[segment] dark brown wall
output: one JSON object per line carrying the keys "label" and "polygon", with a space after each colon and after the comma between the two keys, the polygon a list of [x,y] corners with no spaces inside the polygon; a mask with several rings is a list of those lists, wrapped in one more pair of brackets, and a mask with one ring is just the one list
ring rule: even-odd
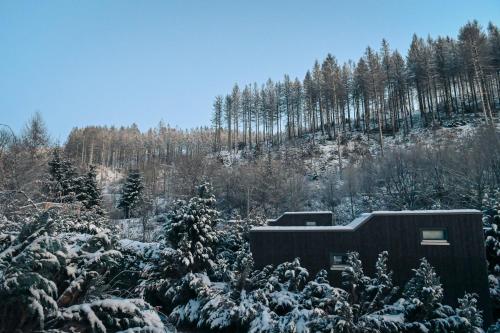
{"label": "dark brown wall", "polygon": [[[451,305],[457,305],[457,297],[463,297],[465,292],[473,292],[479,295],[481,308],[485,310],[486,317],[490,314],[487,276],[481,213],[411,214],[406,215],[402,213],[385,215],[378,213],[373,215],[355,231],[317,230],[306,228],[291,230],[252,230],[250,234],[251,248],[256,266],[260,268],[268,264],[278,264],[299,257],[303,266],[307,268],[313,277],[321,268],[327,270],[334,285],[340,286],[340,272],[329,270],[329,252],[343,252],[355,251],[359,252],[366,273],[372,276],[378,254],[386,249],[389,253],[389,268],[394,271],[394,283],[402,287],[412,276],[412,269],[418,267],[419,259],[425,257],[435,268],[441,279],[445,292],[444,302]],[[421,245],[420,230],[429,227],[446,227],[448,231],[449,246],[427,245]]]}
{"label": "dark brown wall", "polygon": [[316,222],[316,226],[332,226],[333,222],[333,212],[287,212],[277,219],[269,223],[269,225],[276,226],[305,226],[307,222],[312,221]]}

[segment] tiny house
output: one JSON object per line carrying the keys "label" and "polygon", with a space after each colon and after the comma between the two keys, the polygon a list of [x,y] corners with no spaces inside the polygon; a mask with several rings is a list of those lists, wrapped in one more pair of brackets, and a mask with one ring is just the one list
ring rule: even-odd
{"label": "tiny house", "polygon": [[286,213],[266,226],[254,227],[250,232],[251,251],[257,268],[261,268],[268,264],[278,265],[283,262],[292,260],[297,257],[301,259],[301,265],[308,269],[312,276],[322,269],[326,269],[333,284],[340,287],[341,272],[346,266],[346,254],[351,251],[359,252],[366,274],[373,275],[378,254],[384,251],[389,251],[389,267],[394,272],[393,277],[394,283],[402,287],[413,275],[412,269],[417,268],[420,259],[424,257],[435,267],[445,291],[444,303],[456,306],[458,298],[469,292],[478,294],[480,305],[488,322],[490,313],[487,272],[481,214],[478,210],[432,210],[430,211],[377,211],[362,215],[345,226],[332,226],[332,212],[308,212]]}

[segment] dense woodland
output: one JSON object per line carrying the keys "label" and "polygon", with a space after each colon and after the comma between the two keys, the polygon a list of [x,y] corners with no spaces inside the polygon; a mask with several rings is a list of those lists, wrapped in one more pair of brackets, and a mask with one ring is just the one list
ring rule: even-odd
{"label": "dense woodland", "polygon": [[354,131],[360,131],[375,136],[382,147],[384,134],[408,133],[415,126],[438,126],[451,117],[475,113],[480,114],[486,122],[492,122],[492,117],[500,102],[500,34],[497,26],[489,22],[486,33],[477,21],[466,23],[460,30],[457,39],[448,36],[425,39],[414,35],[406,57],[395,50],[391,50],[388,42],[383,40],[379,51],[369,47],[358,61],[350,61],[341,65],[330,53],[322,62],[316,61],[312,69],[307,72],[303,80],[285,75],[283,81],[274,82],[270,79],[263,85],[251,84],[240,87],[236,84],[230,94],[216,97],[213,107],[213,128],[202,127],[187,131],[171,127],[161,122],[154,128],[142,134],[135,125],[127,128],[88,127],[72,130],[65,148],[72,158],[86,164],[100,164],[112,167],[139,167],[149,164],[169,164],[179,156],[189,156],[208,153],[212,151],[251,149],[256,146],[279,145],[292,139],[320,131],[331,139],[340,138]]}
{"label": "dense woodland", "polygon": [[409,132],[417,121],[426,126],[434,126],[453,115],[462,115],[469,112],[482,112],[485,122],[492,122],[492,111],[499,102],[500,36],[498,28],[490,22],[487,35],[476,21],[468,23],[461,28],[457,40],[447,36],[433,39],[429,36],[426,40],[414,35],[406,58],[396,50],[391,50],[388,41],[382,40],[380,51],[369,47],[358,61],[351,61],[341,64],[329,53],[322,62],[316,61],[312,69],[307,72],[302,80],[285,75],[283,81],[274,82],[270,79],[263,85],[247,85],[242,88],[235,84],[232,92],[224,97],[217,96],[214,103],[213,123],[214,127],[214,150],[239,149],[263,142],[279,146],[284,140],[299,137],[305,133],[320,131],[331,139],[340,137],[354,130],[361,130],[366,133],[375,133],[383,149],[383,133]]}
{"label": "dense woodland", "polygon": [[[356,253],[352,253],[341,285],[331,285],[322,273],[311,277],[299,260],[254,271],[248,241],[248,229],[288,210],[332,209],[338,224],[346,224],[361,213],[376,210],[475,208],[483,211],[491,298],[498,318],[500,307],[500,218],[500,135],[498,113],[500,105],[500,38],[497,26],[490,23],[485,31],[474,21],[462,26],[456,39],[445,37],[434,39],[414,36],[406,58],[383,42],[379,52],[369,47],[359,61],[339,65],[331,54],[312,68],[302,81],[285,76],[283,81],[237,87],[228,95],[216,97],[213,107],[213,126],[184,131],[162,123],[144,133],[136,126],[75,128],[63,145],[52,142],[41,114],[35,113],[20,133],[16,133],[6,124],[0,124],[0,300],[0,332],[116,332],[131,329],[135,332],[166,332],[181,328],[231,332],[481,332],[484,323],[474,295],[466,294],[455,308],[441,303],[443,291],[433,268],[424,258],[407,286],[393,286],[387,260],[391,253],[380,253],[376,276],[366,276]],[[134,226],[137,232],[124,234],[123,223]],[[499,331],[499,323],[490,327],[491,332]]]}
{"label": "dense woodland", "polygon": [[[368,149],[373,156],[372,146],[379,145],[376,156],[386,154],[393,159],[391,138],[405,138],[416,129],[425,128],[431,130],[473,121],[477,124],[495,122],[500,102],[500,38],[498,27],[491,22],[484,30],[477,21],[466,23],[459,31],[457,38],[448,37],[424,38],[413,36],[407,55],[402,55],[396,50],[391,50],[388,42],[383,40],[379,51],[369,46],[359,60],[341,64],[330,54],[322,62],[316,61],[303,80],[291,79],[287,74],[282,81],[274,82],[270,79],[263,85],[253,84],[240,87],[236,85],[231,93],[215,97],[212,126],[183,131],[160,122],[157,127],[141,133],[136,125],[121,128],[95,127],[75,128],[70,134],[64,148],[65,153],[82,169],[90,165],[105,166],[125,173],[130,169],[140,170],[153,196],[161,195],[171,200],[193,194],[193,188],[203,180],[211,180],[226,214],[244,215],[268,203],[265,214],[278,214],[285,209],[322,208],[303,199],[310,196],[304,176],[317,179],[316,171],[308,169],[303,161],[318,151],[318,145],[326,141],[338,149],[335,154],[337,173],[347,170],[344,175],[326,175],[327,182],[338,183],[333,178],[348,177],[350,165],[366,159]],[[295,193],[292,199],[284,204],[285,193]],[[415,203],[401,206],[419,208]],[[447,204],[442,207],[454,207],[458,204]],[[262,185],[254,183],[265,178]],[[333,207],[336,201],[327,199]]]}

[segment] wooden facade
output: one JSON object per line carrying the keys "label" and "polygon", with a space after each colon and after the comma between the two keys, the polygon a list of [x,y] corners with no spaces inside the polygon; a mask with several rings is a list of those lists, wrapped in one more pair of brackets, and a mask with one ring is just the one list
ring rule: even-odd
{"label": "wooden facade", "polygon": [[[346,226],[266,226],[253,228],[250,233],[251,250],[257,269],[269,264],[277,265],[283,262],[292,260],[297,257],[301,259],[302,266],[306,267],[312,276],[322,269],[326,269],[333,285],[340,286],[341,267],[332,266],[332,258],[336,255],[341,255],[351,251],[359,252],[366,274],[373,275],[378,254],[384,251],[389,251],[389,267],[394,273],[393,278],[395,285],[402,287],[413,275],[412,269],[417,268],[421,258],[425,257],[436,270],[444,287],[444,303],[457,306],[457,298],[462,297],[466,291],[479,294],[479,302],[488,323],[491,319],[487,272],[481,214],[478,210],[444,210],[442,211],[421,211],[375,212],[363,215]],[[432,230],[442,230],[441,234],[446,235],[446,241],[426,241],[421,238],[425,230],[431,230],[426,234],[432,234]]]}

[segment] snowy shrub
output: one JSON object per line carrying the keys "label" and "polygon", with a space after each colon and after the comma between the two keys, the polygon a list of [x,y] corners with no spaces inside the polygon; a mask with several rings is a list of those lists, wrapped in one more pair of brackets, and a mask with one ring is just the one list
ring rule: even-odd
{"label": "snowy shrub", "polygon": [[36,224],[41,227],[28,237],[26,229],[33,229],[29,227],[24,228],[19,236],[10,247],[0,253],[0,300],[0,317],[6,330],[43,328],[46,319],[57,315],[58,305],[57,306],[58,283],[62,283],[64,278],[68,254],[65,244],[59,240],[48,235],[41,224]]}
{"label": "snowy shrub", "polygon": [[130,329],[146,332],[161,332],[165,331],[154,309],[141,300],[125,300],[116,295],[111,283],[116,283],[123,257],[120,251],[115,248],[115,242],[106,229],[98,233],[99,227],[88,225],[89,234],[75,232],[75,225],[72,214],[66,215],[56,210],[51,210],[42,214],[34,221],[25,225],[17,236],[6,249],[0,252],[0,326],[0,332],[44,330],[55,331],[103,332]]}
{"label": "snowy shrub", "polygon": [[269,282],[275,286],[281,285],[279,289],[295,292],[302,290],[306,282],[309,275],[306,269],[300,266],[300,261],[297,257],[293,262],[286,262],[279,265],[275,269],[271,278]]}
{"label": "snowy shrub", "polygon": [[307,309],[300,309],[295,307],[285,315],[280,317],[279,318],[276,323],[276,331],[286,333],[310,333],[309,324],[312,311]]}
{"label": "snowy shrub", "polygon": [[274,332],[274,328],[276,324],[277,315],[264,306],[258,313],[256,317],[250,322],[248,329],[248,333],[265,333]]}
{"label": "snowy shrub", "polygon": [[155,333],[168,332],[157,313],[150,305],[139,299],[105,299],[95,301],[91,303],[87,303],[75,305],[62,310],[60,315],[52,325],[55,328],[68,332],[76,330],[80,332],[92,332],[101,333],[122,331],[133,332]]}
{"label": "snowy shrub", "polygon": [[500,223],[500,215],[498,207],[500,207],[500,203],[495,200],[490,206],[491,208],[485,210],[483,220],[485,224],[489,227],[485,232],[485,239],[486,257],[488,265],[488,275],[490,297],[492,301],[493,308],[498,312],[500,308],[500,229],[499,231]]}
{"label": "snowy shrub", "polygon": [[333,314],[337,300],[344,300],[348,298],[348,293],[343,290],[343,289],[332,287],[326,278],[328,273],[324,270],[322,270],[317,274],[315,279],[308,282],[302,292],[302,305],[309,309],[319,309],[329,314]]}
{"label": "snowy shrub", "polygon": [[471,329],[471,331],[477,331],[477,328],[481,328],[483,325],[482,312],[478,310],[477,299],[477,295],[471,294],[465,294],[464,297],[458,300],[459,306],[456,311],[458,316],[466,319],[467,324]]}
{"label": "snowy shrub", "polygon": [[7,219],[7,217],[0,214],[0,251],[2,251],[11,245],[11,244],[15,239],[21,229],[21,223],[17,222]]}

